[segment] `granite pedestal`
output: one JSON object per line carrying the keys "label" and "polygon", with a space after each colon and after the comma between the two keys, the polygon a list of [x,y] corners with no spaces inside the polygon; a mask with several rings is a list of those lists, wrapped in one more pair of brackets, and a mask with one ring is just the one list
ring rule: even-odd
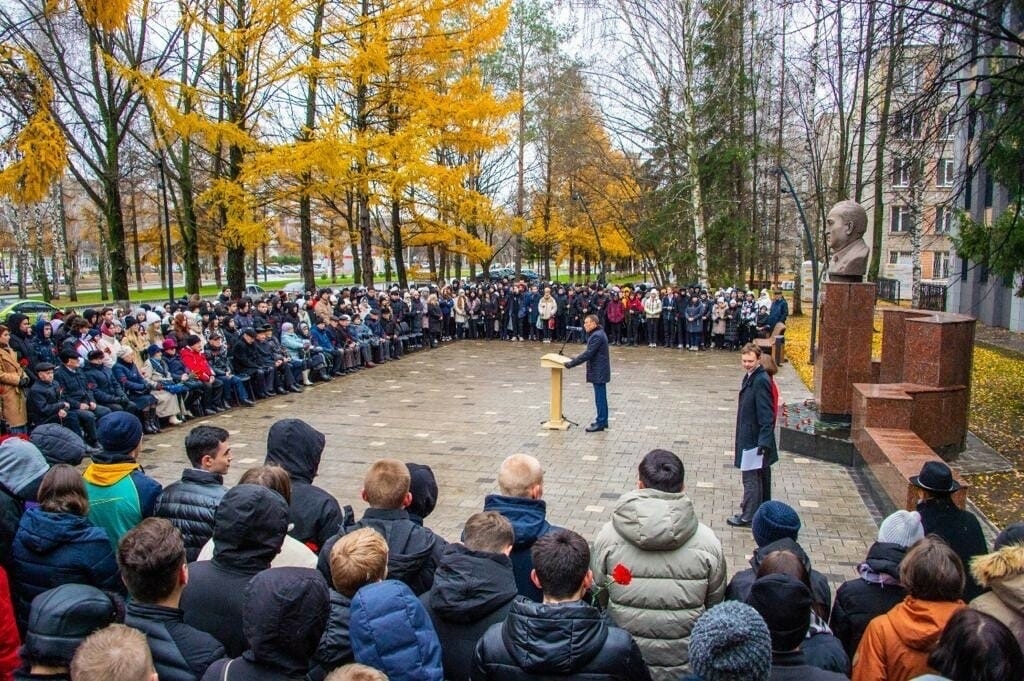
{"label": "granite pedestal", "polygon": [[852,411],[852,387],[854,383],[870,382],[872,374],[872,344],[875,283],[848,283],[826,282],[824,286],[824,300],[821,311],[820,332],[815,361],[815,397],[821,421],[850,423]]}

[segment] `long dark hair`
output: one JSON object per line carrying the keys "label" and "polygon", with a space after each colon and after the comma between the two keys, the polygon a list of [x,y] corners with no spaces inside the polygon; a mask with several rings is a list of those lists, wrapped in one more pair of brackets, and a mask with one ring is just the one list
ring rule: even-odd
{"label": "long dark hair", "polygon": [[78,470],[67,464],[56,464],[44,476],[40,484],[37,495],[42,510],[54,513],[66,513],[82,516],[88,515],[89,505],[83,480]]}

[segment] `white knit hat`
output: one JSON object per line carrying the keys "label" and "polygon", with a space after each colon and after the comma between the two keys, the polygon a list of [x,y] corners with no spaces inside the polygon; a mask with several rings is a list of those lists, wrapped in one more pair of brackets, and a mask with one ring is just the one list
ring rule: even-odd
{"label": "white knit hat", "polygon": [[905,548],[909,547],[925,537],[920,515],[917,511],[899,510],[884,519],[878,531],[877,542],[893,543]]}

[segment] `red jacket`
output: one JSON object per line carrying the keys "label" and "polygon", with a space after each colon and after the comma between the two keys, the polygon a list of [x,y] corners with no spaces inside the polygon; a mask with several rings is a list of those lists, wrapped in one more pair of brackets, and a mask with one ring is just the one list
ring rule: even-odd
{"label": "red jacket", "polygon": [[16,625],[7,575],[4,569],[0,566],[0,681],[8,681],[13,678],[13,673],[20,666],[19,651],[20,643],[18,630]]}
{"label": "red jacket", "polygon": [[209,382],[214,375],[204,355],[200,352],[195,351],[186,346],[181,350],[180,355],[182,361],[186,368],[199,380],[205,382]]}

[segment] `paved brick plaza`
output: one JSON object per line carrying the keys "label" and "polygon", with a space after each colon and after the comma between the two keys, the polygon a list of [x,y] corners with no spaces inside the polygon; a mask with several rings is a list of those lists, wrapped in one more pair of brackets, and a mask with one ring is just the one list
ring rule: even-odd
{"label": "paved brick plaza", "polygon": [[[687,468],[686,485],[701,517],[723,540],[731,573],[745,566],[754,542],[748,529],[731,529],[724,520],[735,512],[741,493],[740,474],[731,466],[736,398],[742,376],[738,353],[612,347],[611,430],[591,435],[575,427],[566,432],[542,430],[538,425],[548,417],[549,371],[538,366],[541,354],[557,351],[558,345],[464,341],[423,352],[308,389],[303,394],[276,397],[250,409],[238,409],[146,437],[141,462],[164,485],[177,479],[187,462],[182,443],[189,428],[198,423],[214,423],[231,431],[234,459],[228,482],[233,485],[245,469],[263,462],[267,430],[276,418],[301,417],[325,433],[328,441],[317,483],[361,514],[361,479],[368,462],[385,456],[431,465],[441,486],[437,509],[426,524],[449,539],[457,539],[463,520],[482,506],[484,495],[494,491],[497,467],[506,456],[520,451],[538,457],[546,469],[545,492],[550,520],[592,538],[607,519],[617,496],[636,485],[636,464],[651,448],[668,448],[681,456]],[[773,471],[774,495],[797,509],[805,523],[799,539],[817,567],[836,584],[850,578],[876,534],[876,526],[847,469],[784,453]],[[594,417],[592,392],[581,366],[566,373],[565,416],[586,426]],[[787,363],[777,378],[784,401],[790,402],[810,396]],[[565,354],[578,354],[582,345],[569,345]]]}

